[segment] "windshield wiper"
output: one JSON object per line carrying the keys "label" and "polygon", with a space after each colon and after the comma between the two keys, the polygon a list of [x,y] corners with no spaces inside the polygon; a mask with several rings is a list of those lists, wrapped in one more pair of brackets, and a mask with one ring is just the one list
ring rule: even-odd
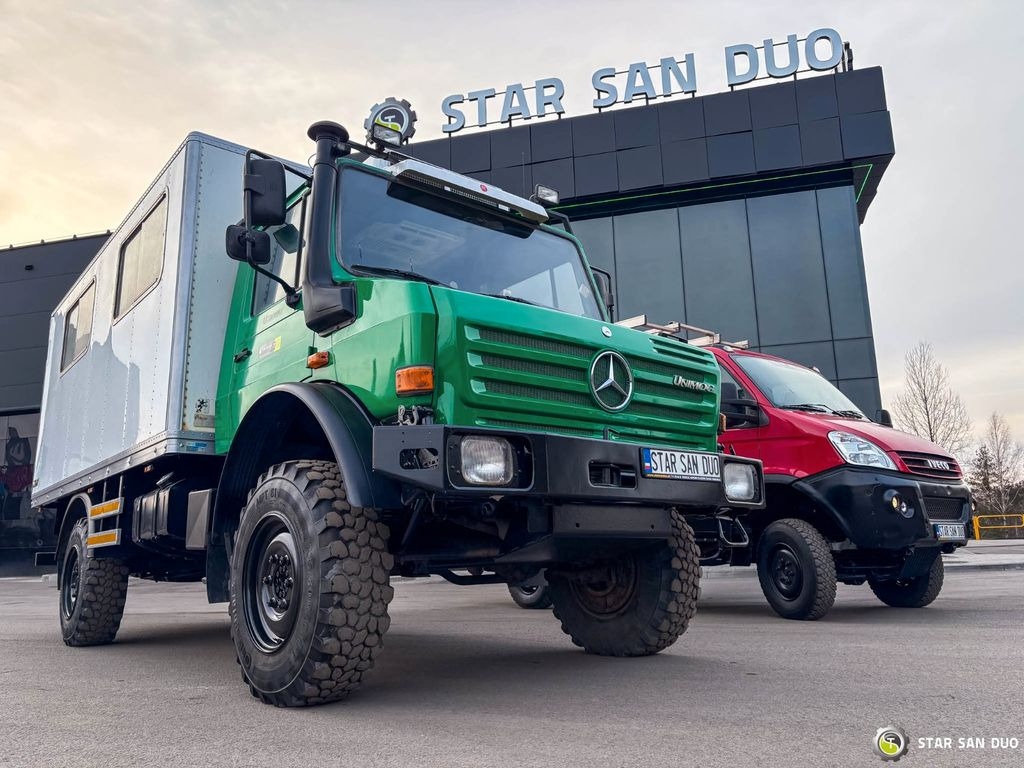
{"label": "windshield wiper", "polygon": [[804,410],[813,412],[836,413],[834,410],[822,404],[804,403],[802,404],[791,404],[780,406],[783,409]]}
{"label": "windshield wiper", "polygon": [[373,275],[396,277],[419,281],[432,285],[441,285],[443,284],[439,281],[416,272],[394,268],[361,264],[351,264],[351,268]]}
{"label": "windshield wiper", "polygon": [[507,294],[489,293],[481,293],[480,295],[495,298],[505,299],[511,301],[526,304],[532,306],[544,307],[544,305],[516,296]]}
{"label": "windshield wiper", "polygon": [[851,418],[860,420],[866,418],[863,413],[858,411],[848,410],[836,410],[833,412],[837,415],[847,418]]}

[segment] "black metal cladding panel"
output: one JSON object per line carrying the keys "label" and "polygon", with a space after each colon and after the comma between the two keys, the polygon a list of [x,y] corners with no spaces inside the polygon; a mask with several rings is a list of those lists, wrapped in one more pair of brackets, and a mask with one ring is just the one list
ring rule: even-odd
{"label": "black metal cladding panel", "polygon": [[655,145],[659,143],[658,111],[650,109],[622,109],[613,112],[615,133],[616,149],[620,150]]}
{"label": "black metal cladding panel", "polygon": [[887,111],[867,113],[844,115],[840,118],[840,122],[844,154],[845,159],[867,158],[878,155],[894,155],[894,144],[890,116]]}
{"label": "black metal cladding panel", "polygon": [[835,86],[835,79],[831,76],[818,76],[796,81],[795,86],[799,121],[804,122],[838,116],[839,112]]}
{"label": "black metal cladding panel", "polygon": [[881,67],[866,68],[836,74],[834,79],[840,115],[847,114],[883,111],[887,109],[885,92]]}
{"label": "black metal cladding panel", "polygon": [[747,131],[752,129],[749,99],[747,89],[710,95],[703,97],[706,135],[711,136]]}
{"label": "black metal cladding panel", "polygon": [[663,184],[661,151],[659,145],[634,148],[620,151],[615,154],[618,166],[619,190],[624,191],[660,186]]}
{"label": "black metal cladding panel", "polygon": [[797,124],[798,119],[795,83],[779,83],[772,85],[752,88],[748,89],[752,126],[755,130],[780,126]]}
{"label": "black metal cladding panel", "polygon": [[700,98],[681,98],[659,104],[655,109],[658,113],[660,138],[662,143],[701,138],[705,137],[704,99]]}
{"label": "black metal cladding panel", "polygon": [[749,131],[741,133],[735,133],[708,137],[707,142],[709,173],[712,178],[753,175],[756,171],[753,146],[752,133]]}
{"label": "black metal cladding panel", "polygon": [[602,113],[583,116],[571,119],[574,154],[576,157],[611,152],[616,149],[614,113]]}
{"label": "black metal cladding panel", "polygon": [[870,337],[859,339],[834,340],[837,377],[845,379],[868,378],[877,375],[877,368],[873,341]]}
{"label": "black metal cladding panel", "polygon": [[490,147],[490,135],[486,132],[480,133],[471,133],[451,138],[451,169],[460,173],[471,173],[489,170],[491,166]]}
{"label": "black metal cladding panel", "polygon": [[801,123],[800,132],[801,150],[803,161],[806,165],[821,165],[841,162],[843,158],[843,148],[838,117],[833,117]]}
{"label": "black metal cladding panel", "polygon": [[573,154],[572,127],[570,119],[549,119],[536,122],[530,126],[532,162],[536,163],[565,158],[571,158]]}
{"label": "black metal cladding panel", "polygon": [[702,137],[694,139],[675,141],[663,144],[661,148],[663,171],[663,182],[667,185],[676,185],[705,180],[709,179],[709,171],[706,139]]}
{"label": "black metal cladding panel", "polygon": [[605,153],[574,158],[575,193],[579,197],[584,197],[618,191],[617,163],[615,151]]}
{"label": "black metal cladding panel", "polygon": [[531,143],[531,125],[519,125],[513,127],[489,132],[490,140],[490,158],[491,168],[504,168],[517,165],[529,164],[532,160]]}
{"label": "black metal cladding panel", "polygon": [[429,163],[445,168],[451,168],[451,148],[454,140],[446,138],[409,145],[408,154]]}
{"label": "black metal cladding panel", "polygon": [[791,168],[799,168],[802,164],[801,145],[799,127],[795,125],[785,125],[753,131],[755,162],[758,171],[768,171]]}
{"label": "black metal cladding panel", "polygon": [[529,197],[533,192],[533,167],[520,165],[514,167],[496,168],[491,171],[490,183],[510,193],[525,197]]}
{"label": "black metal cladding panel", "polygon": [[573,160],[569,158],[563,158],[540,163],[535,163],[532,167],[532,184],[542,184],[557,190],[561,197],[567,199],[576,196],[573,167]]}

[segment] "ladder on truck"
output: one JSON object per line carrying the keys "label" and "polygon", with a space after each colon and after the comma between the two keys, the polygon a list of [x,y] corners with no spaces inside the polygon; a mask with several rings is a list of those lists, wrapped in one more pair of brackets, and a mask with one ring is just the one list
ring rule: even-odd
{"label": "ladder on truck", "polygon": [[616,325],[655,335],[680,339],[692,345],[701,347],[716,345],[721,345],[741,349],[749,348],[749,340],[745,340],[733,342],[724,342],[718,332],[675,321],[663,325],[648,321],[646,313],[632,317],[617,321]]}

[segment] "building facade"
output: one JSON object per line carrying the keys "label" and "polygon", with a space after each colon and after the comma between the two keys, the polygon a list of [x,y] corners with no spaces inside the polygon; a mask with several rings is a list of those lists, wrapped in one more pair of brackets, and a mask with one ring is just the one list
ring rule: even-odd
{"label": "building facade", "polygon": [[411,154],[518,194],[529,195],[537,183],[555,188],[591,261],[613,274],[619,319],[644,314],[653,322],[679,321],[716,331],[729,341],[747,340],[752,348],[816,367],[872,417],[881,406],[859,229],[895,149],[880,67],[819,75],[695,98],[684,97],[571,118],[538,120],[502,129],[459,134],[410,146]]}

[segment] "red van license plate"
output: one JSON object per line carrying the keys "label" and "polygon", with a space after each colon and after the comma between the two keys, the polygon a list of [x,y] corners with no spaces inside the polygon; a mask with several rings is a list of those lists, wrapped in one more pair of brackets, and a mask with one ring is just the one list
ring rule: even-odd
{"label": "red van license plate", "polygon": [[936,538],[939,540],[966,540],[964,524],[934,524]]}

